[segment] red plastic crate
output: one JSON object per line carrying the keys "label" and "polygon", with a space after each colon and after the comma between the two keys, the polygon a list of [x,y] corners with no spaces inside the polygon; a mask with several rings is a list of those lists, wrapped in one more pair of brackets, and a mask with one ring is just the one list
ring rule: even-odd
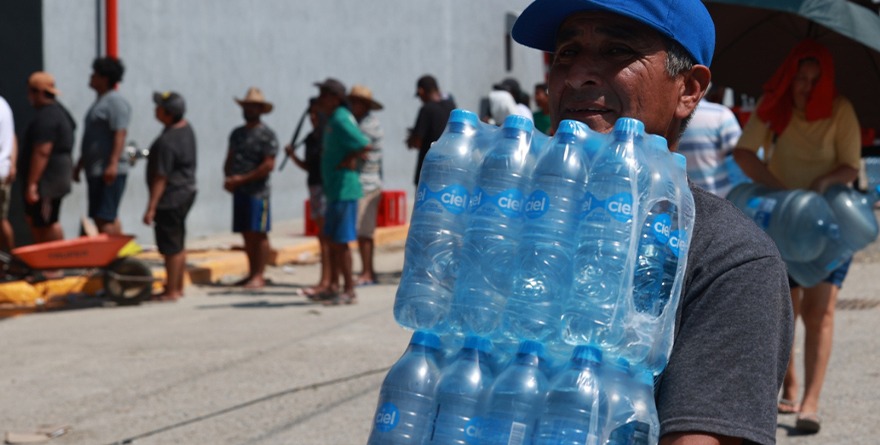
{"label": "red plastic crate", "polygon": [[305,226],[304,231],[306,236],[314,236],[318,235],[318,229],[317,225],[313,220],[311,214],[311,209],[310,200],[306,198],[305,202],[304,213],[304,224]]}
{"label": "red plastic crate", "polygon": [[401,190],[387,190],[382,192],[381,198],[378,209],[377,220],[377,227],[397,226],[406,224],[406,211],[407,207],[406,198],[406,192]]}
{"label": "red plastic crate", "polygon": [[[399,190],[390,190],[382,192],[377,214],[377,227],[384,227],[404,225],[407,221],[406,210],[407,212],[406,192]],[[318,233],[318,227],[312,219],[310,201],[306,198],[304,206],[304,231],[306,236],[316,236]]]}

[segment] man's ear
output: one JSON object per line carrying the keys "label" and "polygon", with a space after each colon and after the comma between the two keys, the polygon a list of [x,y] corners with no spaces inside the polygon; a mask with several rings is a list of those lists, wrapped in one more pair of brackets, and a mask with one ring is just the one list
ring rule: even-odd
{"label": "man's ear", "polygon": [[701,65],[694,65],[692,69],[688,72],[683,74],[683,82],[680,99],[676,111],[676,117],[679,119],[684,119],[690,115],[707,92],[711,78],[711,73],[708,67]]}

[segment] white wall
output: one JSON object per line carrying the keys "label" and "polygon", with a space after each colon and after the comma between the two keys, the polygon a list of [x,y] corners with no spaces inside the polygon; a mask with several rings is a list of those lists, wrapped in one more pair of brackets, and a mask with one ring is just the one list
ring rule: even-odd
{"label": "white wall", "polygon": [[[184,95],[188,104],[187,116],[196,131],[199,148],[198,184],[200,192],[188,222],[190,237],[229,231],[231,220],[231,198],[222,188],[222,166],[229,132],[243,121],[233,97],[242,97],[249,86],[259,86],[276,109],[264,118],[283,144],[288,142],[309,97],[318,93],[312,83],[332,75],[347,84],[362,83],[373,89],[375,98],[386,106],[378,113],[385,130],[384,161],[386,188],[405,189],[411,200],[416,154],[403,145],[407,127],[412,127],[420,102],[414,96],[416,79],[427,72],[436,75],[443,91],[452,93],[460,107],[477,111],[480,97],[505,76],[517,77],[526,91],[543,78],[541,53],[515,44],[512,73],[505,70],[506,14],[522,11],[528,0],[375,0],[367,1],[323,0],[119,0],[119,53],[127,69],[119,90],[132,103],[134,114],[128,138],[147,148],[161,128],[153,116],[152,91],[173,89]],[[45,66],[56,77],[62,100],[80,124],[95,95],[87,86],[91,63],[99,46],[96,7],[102,0],[44,0]],[[278,221],[302,217],[302,204],[307,195],[304,173],[290,162],[283,171],[272,174],[274,220]],[[124,231],[136,234],[143,243],[152,243],[152,232],[140,222],[147,197],[142,161],[130,173],[121,212]],[[85,213],[85,186],[78,186],[62,205],[62,220],[68,237],[78,231],[79,217]]]}

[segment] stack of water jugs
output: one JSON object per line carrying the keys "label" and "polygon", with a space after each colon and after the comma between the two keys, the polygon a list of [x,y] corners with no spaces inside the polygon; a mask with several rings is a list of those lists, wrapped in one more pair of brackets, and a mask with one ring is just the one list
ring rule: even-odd
{"label": "stack of water jugs", "polygon": [[749,183],[736,186],[726,197],[730,201],[758,224],[773,240],[787,265],[788,273],[798,284],[808,287],[818,284],[834,270],[855,253],[873,241],[878,236],[878,226],[873,210],[880,186],[874,186],[869,197],[840,183],[829,187],[822,195],[808,190],[775,190],[757,184]]}
{"label": "stack of water jugs", "polygon": [[600,134],[575,121],[561,121],[553,139],[533,130],[531,121],[516,115],[507,118],[500,129],[479,123],[474,113],[455,109],[442,136],[425,157],[406,244],[405,262],[393,312],[400,325],[415,330],[406,352],[390,370],[383,383],[368,444],[422,445],[427,444],[657,444],[659,428],[653,395],[653,378],[665,367],[671,347],[675,314],[685,268],[686,240],[693,224],[693,199],[687,187],[683,157],[669,153],[665,139],[645,134],[643,123],[633,119],[619,119],[610,135]]}

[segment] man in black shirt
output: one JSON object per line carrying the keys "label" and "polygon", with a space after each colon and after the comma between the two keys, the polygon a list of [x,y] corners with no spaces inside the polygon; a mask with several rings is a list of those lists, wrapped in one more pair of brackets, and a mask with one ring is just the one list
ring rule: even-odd
{"label": "man in black shirt", "polygon": [[189,124],[183,117],[185,110],[185,101],[178,93],[172,92],[154,93],[153,100],[156,105],[154,117],[164,125],[163,131],[151,146],[147,166],[147,183],[149,190],[149,201],[142,221],[147,225],[154,225],[156,243],[159,251],[164,257],[166,273],[166,283],[164,292],[155,299],[173,301],[183,296],[183,275],[185,268],[185,220],[194,201],[197,189],[195,180],[196,158],[196,144],[194,132]]}
{"label": "man in black shirt", "polygon": [[430,75],[423,75],[417,82],[416,96],[424,103],[419,112],[415,124],[410,133],[407,144],[410,149],[418,149],[419,153],[414,182],[418,186],[420,172],[423,161],[432,143],[438,139],[444,130],[451,111],[456,108],[455,102],[450,98],[444,98],[439,89],[436,79]]}
{"label": "man in black shirt", "polygon": [[60,93],[55,87],[53,76],[45,72],[35,72],[28,79],[28,99],[37,112],[25,131],[18,159],[18,171],[23,180],[23,192],[26,216],[32,231],[34,241],[38,243],[64,239],[63,231],[59,221],[61,199],[70,192],[73,167],[72,154],[75,123],[69,113],[55,98]]}

